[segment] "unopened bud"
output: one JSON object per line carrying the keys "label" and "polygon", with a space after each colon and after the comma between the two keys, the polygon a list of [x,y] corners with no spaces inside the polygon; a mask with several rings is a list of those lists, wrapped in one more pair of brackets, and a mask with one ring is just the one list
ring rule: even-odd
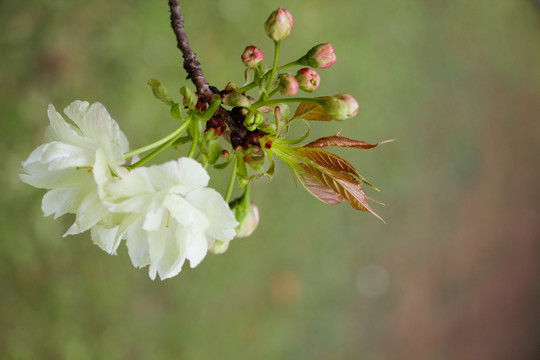
{"label": "unopened bud", "polygon": [[326,97],[318,98],[323,101],[321,105],[323,106],[326,113],[332,117],[337,120],[344,120],[348,118],[354,117],[358,112],[359,106],[356,100],[351,95],[347,94],[340,94],[330,97]]}
{"label": "unopened bud", "polygon": [[309,52],[296,62],[301,65],[306,65],[315,68],[327,68],[334,64],[337,59],[334,50],[333,46],[329,43],[325,43],[314,46],[314,47],[308,51]]}
{"label": "unopened bud", "polygon": [[223,98],[222,103],[226,105],[235,106],[245,107],[249,107],[251,104],[250,100],[245,96],[241,94],[236,92],[231,92],[233,93],[226,94]]}
{"label": "unopened bud", "polygon": [[256,129],[259,124],[263,123],[263,119],[264,121],[263,115],[259,112],[251,112],[245,117],[244,122],[244,124],[248,130],[252,131]]}
{"label": "unopened bud", "polygon": [[234,82],[228,82],[224,88],[225,92],[229,93],[234,91],[238,88],[237,87]]}
{"label": "unopened bud", "polygon": [[230,241],[223,242],[223,241],[216,240],[213,245],[208,251],[213,254],[221,254],[226,252],[229,246],[230,242]]}
{"label": "unopened bud", "polygon": [[271,13],[271,14],[265,23],[264,26],[266,33],[271,39],[277,42],[282,40],[288,36],[293,26],[293,17],[289,11],[281,7],[280,7],[275,11]]}
{"label": "unopened bud", "polygon": [[280,93],[285,96],[291,96],[296,95],[299,89],[299,85],[298,82],[295,77],[289,74],[281,74],[279,77],[279,85],[278,85]]}
{"label": "unopened bud", "polygon": [[236,234],[235,238],[247,237],[251,235],[257,227],[259,223],[259,213],[257,205],[252,201],[250,201],[247,211],[243,219],[238,220],[240,223],[236,229]]}
{"label": "unopened bud", "polygon": [[316,90],[319,86],[320,82],[320,77],[317,72],[310,68],[301,68],[297,73],[296,78],[298,82],[300,89],[307,92],[312,92]]}
{"label": "unopened bud", "polygon": [[247,46],[244,51],[241,57],[243,62],[246,67],[250,68],[254,68],[258,66],[262,61],[264,59],[264,55],[260,49],[255,46]]}

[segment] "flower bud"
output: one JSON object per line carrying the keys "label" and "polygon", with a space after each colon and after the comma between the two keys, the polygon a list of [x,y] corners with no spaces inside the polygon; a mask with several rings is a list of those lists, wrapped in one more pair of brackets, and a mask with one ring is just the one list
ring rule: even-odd
{"label": "flower bud", "polygon": [[241,57],[243,62],[246,67],[250,68],[254,68],[258,66],[262,61],[264,59],[264,55],[260,49],[255,46],[247,46],[244,51]]}
{"label": "flower bud", "polygon": [[300,89],[307,92],[312,92],[316,90],[319,86],[320,82],[320,77],[317,72],[310,68],[302,68],[297,72],[296,76]]}
{"label": "flower bud", "polygon": [[326,113],[332,117],[337,120],[344,120],[348,118],[353,117],[358,113],[359,106],[357,102],[351,95],[347,94],[340,94],[330,97],[323,97],[319,99],[323,100],[322,105]]}
{"label": "flower bud", "polygon": [[252,201],[250,201],[247,211],[243,219],[238,220],[241,223],[237,226],[235,238],[247,237],[251,235],[257,227],[259,222],[259,213],[257,205]]}
{"label": "flower bud", "polygon": [[279,85],[278,85],[280,93],[285,96],[291,96],[296,95],[299,89],[299,85],[298,82],[295,77],[289,74],[281,74],[279,77]]}
{"label": "flower bud", "polygon": [[226,252],[229,246],[230,242],[230,241],[223,242],[223,241],[216,240],[213,245],[208,251],[213,254],[221,254]]}
{"label": "flower bud", "polygon": [[233,93],[226,94],[223,98],[222,103],[226,105],[235,106],[245,107],[249,107],[251,104],[250,100],[245,96],[241,94],[236,92],[231,92]]}
{"label": "flower bud", "polygon": [[333,48],[330,43],[325,43],[314,46],[308,53],[298,60],[298,64],[302,65],[306,65],[315,68],[327,68],[334,64],[337,59]]}
{"label": "flower bud", "polygon": [[280,7],[275,11],[271,13],[271,14],[265,23],[264,26],[266,33],[271,39],[277,42],[282,40],[288,36],[293,26],[293,18],[289,11],[281,7]]}

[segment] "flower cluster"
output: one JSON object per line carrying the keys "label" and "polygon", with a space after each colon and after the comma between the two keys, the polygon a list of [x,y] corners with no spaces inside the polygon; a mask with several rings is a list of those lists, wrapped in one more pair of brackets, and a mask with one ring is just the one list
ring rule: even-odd
{"label": "flower cluster", "polygon": [[77,234],[90,229],[93,242],[110,254],[115,254],[122,240],[126,240],[129,254],[134,266],[139,267],[150,266],[149,273],[153,280],[158,273],[162,280],[178,274],[185,260],[189,260],[191,268],[197,266],[216,241],[227,242],[234,238],[237,222],[228,205],[218,192],[208,187],[209,176],[200,163],[190,158],[183,158],[160,165],[127,170],[125,155],[128,151],[128,140],[102,104],[76,101],[63,110],[71,122],[67,122],[50,104],[48,111],[50,126],[48,130],[48,142],[35,149],[23,164],[22,180],[30,185],[48,190],[43,199],[42,208],[45,216],[54,214],[55,218],[67,213],[76,214],[75,221],[65,235]]}
{"label": "flower cluster", "polygon": [[[333,65],[337,58],[333,47],[329,42],[316,45],[294,61],[279,66],[280,43],[290,35],[293,27],[293,18],[290,12],[281,7],[270,15],[264,24],[265,32],[274,44],[273,62],[269,67],[264,65],[265,54],[255,45],[247,46],[241,56],[245,69],[245,83],[239,87],[230,82],[221,90],[207,84],[199,71],[196,76],[186,71],[197,87],[195,92],[184,85],[179,90],[182,99],[174,99],[157,79],[148,81],[154,96],[168,106],[173,120],[181,124],[172,133],[145,146],[130,151],[126,137],[102,104],[75,101],[65,109],[67,121],[50,105],[48,112],[50,123],[46,143],[34,150],[23,164],[22,180],[30,185],[48,190],[43,199],[42,208],[45,215],[75,214],[75,220],[65,235],[76,234],[90,230],[92,241],[107,253],[114,254],[124,239],[134,267],[149,267],[149,277],[169,278],[178,274],[186,260],[195,268],[209,252],[217,255],[226,251],[232,239],[251,235],[258,225],[260,212],[250,196],[251,183],[260,178],[274,176],[276,159],[283,161],[303,186],[320,201],[333,205],[348,201],[354,209],[369,212],[378,217],[369,204],[363,185],[373,187],[349,162],[325,148],[336,147],[366,150],[377,147],[387,141],[372,144],[336,135],[324,137],[299,146],[309,135],[309,121],[341,121],[357,116],[360,107],[354,97],[343,93],[332,96],[296,97],[300,91],[310,94],[320,89],[321,77],[315,69],[324,69]],[[229,184],[225,196],[208,187],[209,176],[205,169],[210,166],[220,170],[230,168]],[[169,146],[188,153],[160,165],[144,166]],[[299,139],[288,139],[289,130],[300,118],[308,125],[308,132]],[[231,201],[236,183],[243,193]],[[296,74],[285,71],[297,66]],[[296,104],[294,112],[289,109],[289,104]],[[178,44],[181,49],[186,45],[186,41]],[[171,9],[173,18],[179,12]]]}

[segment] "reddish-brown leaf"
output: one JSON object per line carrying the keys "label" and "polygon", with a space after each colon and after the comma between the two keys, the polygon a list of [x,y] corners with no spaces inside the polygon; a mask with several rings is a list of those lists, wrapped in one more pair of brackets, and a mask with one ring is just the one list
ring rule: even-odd
{"label": "reddish-brown leaf", "polygon": [[316,178],[314,171],[318,171],[306,165],[300,165],[304,170],[307,174],[299,174],[299,178],[302,183],[309,192],[323,202],[332,205],[338,204],[344,202],[345,200],[341,195],[335,192],[322,183],[318,180]]}
{"label": "reddish-brown leaf", "polygon": [[394,141],[392,140],[384,140],[379,142],[375,144],[370,144],[363,141],[355,140],[340,136],[335,136],[331,136],[320,138],[308,144],[304,145],[304,147],[313,148],[318,148],[322,149],[333,146],[338,147],[355,148],[365,150],[371,149],[388,142]]}
{"label": "reddish-brown leaf", "polygon": [[312,168],[313,178],[329,189],[338,194],[349,202],[353,208],[357,209],[357,210],[369,212],[384,222],[384,220],[377,214],[371,208],[367,201],[367,197],[360,183],[355,180],[351,174],[341,173],[328,169],[321,169],[321,170]]}
{"label": "reddish-brown leaf", "polygon": [[321,105],[315,103],[307,102],[303,102],[298,105],[293,118],[301,118],[305,120],[328,121],[334,118],[326,113]]}
{"label": "reddish-brown leaf", "polygon": [[300,155],[306,158],[311,161],[317,165],[334,170],[338,172],[343,172],[350,173],[356,176],[360,177],[353,165],[346,160],[337,155],[323,150],[307,148],[300,148]]}

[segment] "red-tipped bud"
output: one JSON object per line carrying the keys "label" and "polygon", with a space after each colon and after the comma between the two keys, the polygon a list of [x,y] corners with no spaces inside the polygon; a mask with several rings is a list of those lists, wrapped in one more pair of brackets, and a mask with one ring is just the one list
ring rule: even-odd
{"label": "red-tipped bud", "polygon": [[280,7],[275,11],[271,13],[271,14],[265,23],[264,26],[266,33],[271,39],[277,42],[282,40],[288,36],[293,26],[293,17],[289,11],[281,7]]}
{"label": "red-tipped bud", "polygon": [[244,51],[241,57],[243,62],[246,67],[250,68],[254,68],[258,66],[262,61],[264,59],[264,55],[260,49],[255,46],[247,46]]}
{"label": "red-tipped bud", "polygon": [[337,59],[334,50],[333,46],[329,43],[325,43],[314,46],[308,53],[298,60],[298,64],[302,65],[306,65],[315,68],[327,68],[334,64]]}
{"label": "red-tipped bud", "polygon": [[296,95],[299,89],[299,86],[298,82],[294,76],[289,74],[281,74],[279,77],[279,85],[278,85],[280,93],[285,96],[291,96]]}
{"label": "red-tipped bud", "polygon": [[337,120],[344,120],[348,118],[354,117],[358,112],[359,106],[357,102],[351,95],[347,94],[340,94],[330,97],[323,97],[318,99],[324,100],[323,101],[322,105],[326,113],[332,117]]}
{"label": "red-tipped bud", "polygon": [[312,92],[316,90],[319,86],[320,82],[320,77],[317,72],[310,68],[302,68],[297,72],[296,76],[300,89],[307,92]]}

